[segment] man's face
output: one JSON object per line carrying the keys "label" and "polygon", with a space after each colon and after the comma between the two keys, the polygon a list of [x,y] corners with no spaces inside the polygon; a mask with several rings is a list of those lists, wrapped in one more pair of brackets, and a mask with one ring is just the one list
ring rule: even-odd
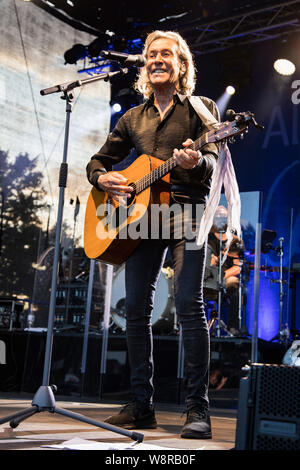
{"label": "man's face", "polygon": [[167,84],[175,84],[178,82],[180,65],[177,49],[178,49],[177,43],[173,40],[164,38],[160,38],[153,41],[149,47],[147,54],[147,58],[146,67],[151,84],[155,87],[160,87]]}

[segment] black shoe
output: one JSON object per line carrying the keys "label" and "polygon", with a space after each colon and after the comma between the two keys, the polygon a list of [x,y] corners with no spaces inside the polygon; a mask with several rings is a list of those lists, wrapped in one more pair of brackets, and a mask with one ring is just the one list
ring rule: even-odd
{"label": "black shoe", "polygon": [[192,408],[194,409],[187,410],[187,416],[186,421],[182,429],[181,436],[182,438],[201,439],[212,439],[211,425],[209,411],[205,409],[198,407]]}
{"label": "black shoe", "polygon": [[154,410],[152,406],[142,405],[133,402],[127,404],[123,406],[118,414],[108,417],[105,422],[116,426],[128,429],[155,429],[157,426]]}

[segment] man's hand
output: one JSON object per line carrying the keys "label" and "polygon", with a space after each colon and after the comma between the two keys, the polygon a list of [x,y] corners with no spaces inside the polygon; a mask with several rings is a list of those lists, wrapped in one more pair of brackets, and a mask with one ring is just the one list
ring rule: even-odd
{"label": "man's hand", "polygon": [[[174,149],[173,154],[176,160],[177,164],[181,167],[185,169],[191,169],[198,165],[199,162],[202,155],[200,151],[196,151],[188,148],[184,149]],[[185,147],[189,147],[193,142],[191,139],[187,139],[182,145]]]}
{"label": "man's hand", "polygon": [[130,197],[130,193],[131,193],[133,189],[131,186],[127,186],[126,183],[129,181],[124,176],[117,172],[112,171],[99,176],[97,181],[98,185],[102,190],[107,192],[109,198],[113,199],[121,203],[124,197],[126,198]]}
{"label": "man's hand", "polygon": [[213,266],[218,266],[219,261],[219,257],[213,254],[211,254],[211,260],[210,265]]}

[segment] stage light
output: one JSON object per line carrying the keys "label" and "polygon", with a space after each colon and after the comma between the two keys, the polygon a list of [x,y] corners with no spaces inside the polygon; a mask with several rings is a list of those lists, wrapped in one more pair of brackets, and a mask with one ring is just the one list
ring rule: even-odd
{"label": "stage light", "polygon": [[84,59],[87,55],[88,54],[87,49],[87,47],[81,44],[75,44],[71,49],[67,50],[64,54],[65,64],[76,64],[78,60]]}
{"label": "stage light", "polygon": [[221,119],[226,109],[231,98],[235,92],[235,88],[234,87],[230,85],[231,86],[227,86],[224,92],[219,98],[216,103],[220,113]]}
{"label": "stage light", "polygon": [[235,93],[235,88],[232,86],[227,86],[226,91],[226,93],[230,95],[234,95]]}
{"label": "stage light", "polygon": [[89,57],[98,57],[103,49],[109,48],[111,46],[112,42],[111,37],[109,34],[105,33],[106,34],[101,34],[95,39],[87,46]]}
{"label": "stage light", "polygon": [[117,113],[121,111],[122,108],[120,104],[118,103],[114,103],[112,107],[113,111]]}
{"label": "stage light", "polygon": [[273,66],[277,73],[281,74],[279,75],[289,76],[293,74],[295,72],[296,68],[294,64],[294,63],[287,59],[278,59],[274,62]]}

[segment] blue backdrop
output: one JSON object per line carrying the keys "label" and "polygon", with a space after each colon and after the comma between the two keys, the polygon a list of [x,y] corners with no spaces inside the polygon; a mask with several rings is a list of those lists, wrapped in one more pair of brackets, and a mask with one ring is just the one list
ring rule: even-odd
{"label": "blue backdrop", "polygon": [[[289,264],[294,271],[300,268],[300,198],[299,105],[297,101],[300,96],[300,65],[298,57],[296,73],[290,77],[284,77],[277,74],[273,68],[273,64],[278,45],[273,41],[253,45],[245,51],[240,51],[240,60],[226,62],[226,52],[210,55],[204,55],[196,58],[198,73],[197,94],[208,96],[217,101],[224,92],[226,85],[236,84],[236,92],[227,104],[227,108],[232,108],[236,111],[253,111],[258,122],[266,127],[263,133],[252,126],[246,138],[230,146],[240,192],[259,191],[262,197],[262,208],[261,215],[262,229],[274,230],[277,234],[272,246],[278,247],[280,237],[284,238],[284,254],[283,258],[284,276],[286,281]],[[271,282],[268,278],[278,279],[279,255],[272,249],[268,254],[262,255],[261,264],[272,268],[267,274],[262,268],[260,282],[259,323],[258,330],[259,337],[269,340],[279,332],[279,285]],[[293,311],[292,289],[284,284],[284,307],[283,318],[291,325],[293,312],[296,317],[296,328],[300,330],[300,300],[298,295]],[[253,302],[253,272],[248,283],[247,324],[251,333]],[[299,274],[296,274],[296,290],[299,290]],[[299,49],[294,42],[291,46],[295,52]],[[251,250],[252,246],[245,247]]]}

